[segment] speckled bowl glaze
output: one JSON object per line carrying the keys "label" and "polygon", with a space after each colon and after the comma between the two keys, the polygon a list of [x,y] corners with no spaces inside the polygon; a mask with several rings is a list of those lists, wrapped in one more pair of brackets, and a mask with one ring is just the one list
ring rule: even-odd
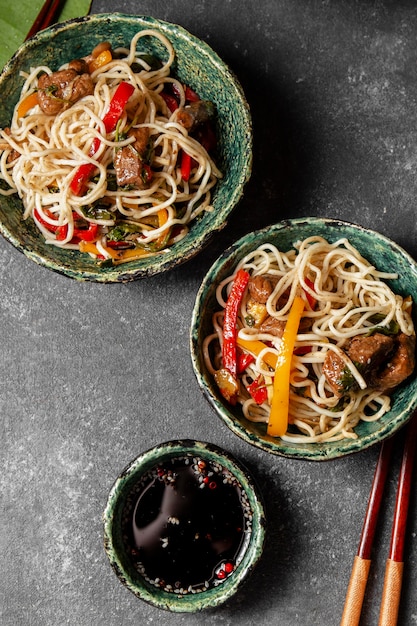
{"label": "speckled bowl glaze", "polygon": [[[178,440],[165,442],[141,454],[123,470],[111,489],[103,516],[104,524],[104,546],[112,568],[123,585],[139,598],[159,608],[174,612],[194,612],[216,607],[229,599],[235,594],[252,571],[262,554],[264,545],[266,521],[261,496],[255,483],[246,468],[229,453],[215,445],[209,443],[191,440]],[[240,489],[246,496],[251,517],[251,530],[247,530],[245,544],[242,557],[235,570],[218,585],[197,593],[187,593],[183,595],[163,590],[150,583],[134,567],[123,537],[122,518],[130,495],[140,479],[153,468],[185,456],[191,460],[197,458],[210,463],[219,464],[236,479]]]}
{"label": "speckled bowl glaze", "polygon": [[[152,18],[111,13],[86,16],[55,25],[41,32],[26,42],[5,66],[0,77],[0,127],[8,126],[23,83],[20,71],[27,71],[30,67],[44,64],[56,69],[66,61],[88,54],[97,43],[108,39],[115,48],[127,44],[137,31],[150,28],[158,30],[168,37],[176,50],[175,73],[180,79],[188,84],[204,98],[216,103],[218,148],[216,162],[223,174],[213,193],[212,202],[215,210],[195,222],[185,238],[171,247],[167,253],[113,267],[101,267],[88,255],[60,249],[46,244],[31,220],[22,221],[23,204],[16,195],[0,197],[0,231],[6,239],[36,263],[76,279],[108,283],[126,282],[167,271],[194,257],[227,222],[228,217],[240,199],[245,185],[251,174],[252,162],[252,127],[249,108],[241,87],[235,76],[210,47],[179,26]],[[156,39],[141,40],[141,50],[163,57],[163,49]]]}
{"label": "speckled bowl glaze", "polygon": [[317,461],[335,459],[366,448],[390,436],[406,423],[417,406],[417,379],[415,374],[392,394],[392,409],[378,421],[373,423],[361,422],[356,429],[358,438],[318,444],[289,443],[266,435],[266,425],[252,423],[244,418],[239,408],[230,406],[221,396],[211,375],[207,372],[202,355],[202,342],[211,331],[211,320],[213,312],[218,309],[215,293],[218,283],[233,272],[234,268],[242,257],[263,243],[270,242],[282,251],[288,251],[297,240],[302,240],[313,235],[319,235],[332,242],[346,236],[365,258],[382,271],[398,273],[398,279],[390,281],[390,286],[397,294],[414,296],[417,292],[417,263],[395,243],[378,233],[347,222],[323,218],[306,218],[285,221],[245,236],[225,251],[209,270],[198,292],[193,312],[190,337],[192,364],[199,384],[205,396],[225,424],[237,435],[247,442],[268,452],[287,457]]}

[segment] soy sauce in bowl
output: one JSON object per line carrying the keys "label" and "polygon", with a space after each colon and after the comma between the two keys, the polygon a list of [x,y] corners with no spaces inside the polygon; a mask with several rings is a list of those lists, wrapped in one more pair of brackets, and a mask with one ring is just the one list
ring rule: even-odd
{"label": "soy sauce in bowl", "polygon": [[112,489],[104,516],[105,524],[105,548],[114,570],[123,583],[139,597],[159,607],[174,611],[195,611],[218,605],[235,593],[260,556],[263,547],[265,519],[260,497],[245,468],[227,453],[212,445],[199,442],[181,441],[162,444],[139,457],[122,473]]}
{"label": "soy sauce in bowl", "polygon": [[194,593],[215,586],[233,572],[243,556],[251,530],[251,510],[245,493],[235,477],[222,466],[199,458],[182,457],[152,468],[133,490],[127,506],[126,525],[127,549],[130,549],[135,566],[147,581],[169,592]]}

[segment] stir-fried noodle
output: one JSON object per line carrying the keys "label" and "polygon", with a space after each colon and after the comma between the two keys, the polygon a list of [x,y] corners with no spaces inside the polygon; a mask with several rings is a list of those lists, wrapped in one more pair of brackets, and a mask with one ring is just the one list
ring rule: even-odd
{"label": "stir-fried noodle", "polygon": [[[237,398],[246,419],[256,422],[268,422],[273,384],[274,370],[262,359],[266,353],[277,354],[281,339],[272,329],[285,324],[292,304],[298,293],[309,299],[313,306],[306,305],[295,344],[290,381],[289,429],[283,440],[294,442],[312,442],[335,441],[346,437],[355,438],[354,428],[361,420],[372,421],[380,419],[390,408],[390,392],[382,389],[383,385],[374,380],[371,387],[364,373],[363,363],[355,363],[346,350],[352,338],[371,336],[375,332],[404,337],[411,362],[407,367],[414,368],[415,334],[411,314],[412,300],[395,294],[385,281],[397,276],[376,270],[345,238],[331,244],[321,237],[311,237],[299,243],[287,253],[280,252],[273,244],[264,244],[243,258],[233,274],[219,284],[216,292],[219,309],[213,316],[213,333],[206,337],[203,346],[205,363],[212,376],[222,368],[223,323],[227,297],[237,271],[242,268],[250,273],[252,282],[256,277],[264,277],[272,288],[264,304],[254,301],[248,288],[240,305],[238,320],[238,341],[253,340],[263,342],[265,347],[239,376],[239,389]],[[343,373],[346,383],[341,392],[330,385],[323,366],[328,352],[333,352],[344,367]],[[259,405],[247,390],[254,380],[261,380],[267,392],[263,402]],[[382,376],[390,374],[388,364]]]}
{"label": "stir-fried noodle", "polygon": [[[25,78],[20,100],[15,107],[10,128],[0,130],[0,177],[10,187],[0,189],[1,194],[18,194],[24,205],[24,219],[32,217],[48,243],[61,247],[84,250],[102,258],[118,257],[108,244],[114,233],[113,225],[124,223],[126,247],[136,248],[139,254],[153,254],[186,236],[191,221],[204,212],[212,210],[211,191],[221,174],[206,149],[178,120],[178,113],[186,104],[186,86],[171,74],[175,51],[167,38],[156,30],[144,30],[134,36],[128,49],[117,49],[109,62],[91,73],[94,88],[92,93],[83,97],[55,115],[44,114],[38,104],[22,117],[18,113],[20,103],[32,93],[37,93],[40,75],[53,73],[47,66],[32,68]],[[146,128],[150,139],[148,161],[153,175],[143,188],[110,184],[115,175],[113,164],[116,151],[135,142],[127,131],[131,128]],[[123,81],[135,87],[115,130],[108,134],[102,121],[117,87]],[[140,52],[140,40],[145,37],[156,37],[166,49],[166,58],[155,70],[148,57]],[[86,162],[95,165],[95,175],[87,183],[86,193],[79,195],[73,193],[71,185],[76,169]],[[78,219],[99,227],[94,243],[82,246],[76,236]],[[184,152],[192,159],[192,170],[185,181],[181,173],[181,157]],[[178,109],[171,111],[163,97],[165,91],[174,89],[178,100]],[[90,149],[98,139],[99,146],[96,152]]]}

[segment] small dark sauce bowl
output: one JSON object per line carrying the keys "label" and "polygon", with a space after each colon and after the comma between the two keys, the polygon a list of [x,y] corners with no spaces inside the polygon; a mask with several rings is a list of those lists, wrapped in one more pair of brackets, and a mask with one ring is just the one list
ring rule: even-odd
{"label": "small dark sauce bowl", "polygon": [[[104,546],[111,565],[122,584],[139,598],[159,608],[174,612],[194,612],[216,607],[232,597],[246,580],[262,554],[265,538],[265,515],[261,497],[257,487],[243,465],[227,452],[212,444],[189,440],[180,440],[163,443],[141,454],[122,471],[111,489],[103,516],[104,524]],[[148,545],[139,546],[134,535],[146,544],[151,530],[153,534]]]}

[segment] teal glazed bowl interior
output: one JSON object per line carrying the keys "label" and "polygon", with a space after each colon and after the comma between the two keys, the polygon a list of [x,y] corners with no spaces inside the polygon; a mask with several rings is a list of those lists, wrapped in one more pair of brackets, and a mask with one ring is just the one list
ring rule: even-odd
{"label": "teal glazed bowl interior", "polygon": [[[89,54],[95,45],[105,40],[110,41],[113,47],[126,46],[138,31],[150,28],[159,30],[171,41],[176,51],[175,72],[177,77],[197,91],[202,98],[213,101],[217,109],[216,124],[217,146],[216,163],[223,175],[213,191],[212,202],[214,210],[195,221],[186,237],[171,247],[167,253],[130,262],[114,267],[101,267],[87,254],[62,249],[45,243],[31,220],[22,221],[23,205],[17,195],[0,196],[0,231],[6,239],[33,261],[50,269],[76,279],[100,282],[125,282],[167,271],[195,256],[226,223],[229,215],[241,198],[244,186],[250,177],[252,164],[252,126],[249,108],[242,89],[235,76],[210,47],[179,26],[149,17],[130,16],[116,13],[92,15],[57,24],[39,33],[25,43],[5,66],[0,77],[0,128],[8,126],[23,83],[20,72],[42,64],[56,69],[68,60]],[[164,49],[156,38],[141,39],[141,50],[164,58]]]}
{"label": "teal glazed bowl interior", "polygon": [[[231,598],[246,580],[262,555],[265,538],[265,516],[261,496],[251,476],[242,464],[227,452],[212,444],[190,440],[165,442],[141,454],[125,468],[115,482],[109,494],[104,514],[104,547],[112,568],[123,585],[139,598],[159,608],[174,612],[194,612],[216,607]],[[132,538],[133,519],[141,538],[135,542]],[[238,525],[239,535],[233,536]],[[139,545],[145,556],[140,556]],[[137,514],[136,501],[141,512]]]}
{"label": "teal glazed bowl interior", "polygon": [[198,292],[192,316],[190,339],[192,365],[200,387],[211,405],[230,430],[247,442],[273,454],[294,458],[318,461],[338,458],[367,448],[391,435],[406,423],[417,406],[417,381],[415,373],[393,392],[391,410],[376,422],[361,422],[356,428],[357,439],[344,439],[339,441],[323,443],[289,443],[267,435],[265,424],[254,423],[244,418],[240,408],[229,405],[220,394],[216,384],[205,366],[202,354],[203,339],[212,332],[212,313],[218,309],[215,291],[220,281],[233,273],[235,266],[243,257],[263,243],[270,242],[283,252],[290,250],[295,242],[314,235],[322,236],[332,243],[345,236],[371,264],[379,270],[398,274],[398,279],[388,281],[393,291],[401,295],[411,295],[415,298],[417,291],[417,263],[395,243],[378,233],[347,222],[323,218],[306,218],[286,221],[246,235],[226,250],[210,268]]}

